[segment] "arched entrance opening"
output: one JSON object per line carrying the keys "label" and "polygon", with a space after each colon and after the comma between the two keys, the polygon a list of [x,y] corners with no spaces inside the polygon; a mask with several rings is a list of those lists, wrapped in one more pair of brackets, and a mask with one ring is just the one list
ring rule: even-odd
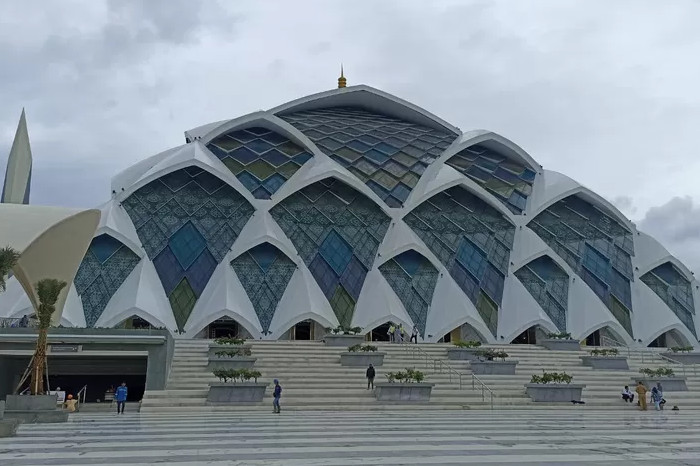
{"label": "arched entrance opening", "polygon": [[304,341],[311,341],[320,340],[326,332],[324,326],[312,319],[307,319],[300,321],[290,327],[285,333],[280,336],[279,340]]}
{"label": "arched entrance opening", "polygon": [[539,325],[535,325],[530,327],[514,338],[510,343],[513,344],[524,344],[535,345],[538,341],[546,338],[548,331]]}
{"label": "arched entrance opening", "polygon": [[607,326],[605,326],[590,333],[584,340],[585,346],[626,346],[624,339],[611,328]]}
{"label": "arched entrance opening", "polygon": [[681,333],[674,329],[672,329],[665,332],[660,335],[649,344],[648,347],[653,348],[669,348],[679,346],[692,346],[692,343],[688,341],[686,337]]}
{"label": "arched entrance opening", "polygon": [[386,342],[390,341],[389,337],[389,333],[390,321],[376,327],[370,331],[369,336],[370,341],[377,341]]}
{"label": "arched entrance opening", "polygon": [[114,328],[123,329],[147,329],[156,327],[146,320],[138,316],[134,315],[114,326]]}
{"label": "arched entrance opening", "polygon": [[440,343],[447,343],[457,341],[478,341],[484,343],[488,342],[488,339],[486,338],[471,325],[469,323],[465,323],[458,327],[457,327],[448,333],[442,336],[438,341]]}

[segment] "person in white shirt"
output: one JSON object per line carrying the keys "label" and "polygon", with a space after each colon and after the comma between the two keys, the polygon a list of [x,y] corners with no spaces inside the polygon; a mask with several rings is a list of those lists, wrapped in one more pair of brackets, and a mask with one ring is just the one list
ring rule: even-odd
{"label": "person in white shirt", "polygon": [[622,392],[622,399],[625,401],[632,403],[634,400],[634,394],[630,391],[628,386],[625,386]]}

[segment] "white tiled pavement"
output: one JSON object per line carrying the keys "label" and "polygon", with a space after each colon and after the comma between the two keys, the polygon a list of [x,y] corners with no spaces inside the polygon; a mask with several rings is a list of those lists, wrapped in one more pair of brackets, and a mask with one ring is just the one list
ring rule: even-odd
{"label": "white tiled pavement", "polygon": [[0,466],[53,465],[143,465],[170,464],[179,466],[222,465],[362,465],[397,464],[580,465],[700,465],[700,420],[695,412],[639,412],[631,406],[624,410],[594,411],[585,407],[553,410],[468,411],[332,412],[284,412],[280,415],[259,412],[162,414],[75,414],[66,424],[22,425],[16,438],[0,439]]}

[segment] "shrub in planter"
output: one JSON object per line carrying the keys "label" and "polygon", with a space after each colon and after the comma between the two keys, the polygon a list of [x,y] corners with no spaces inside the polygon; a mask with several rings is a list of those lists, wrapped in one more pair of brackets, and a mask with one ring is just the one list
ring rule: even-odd
{"label": "shrub in planter", "polygon": [[482,343],[480,341],[472,340],[462,341],[458,340],[453,342],[454,343],[452,344],[458,348],[475,348],[480,347]]}
{"label": "shrub in planter", "polygon": [[221,381],[217,383],[210,383],[209,393],[206,400],[211,403],[234,403],[257,402],[262,401],[267,385],[266,383],[258,383],[257,380],[261,375],[260,371],[243,368],[245,369],[217,369],[211,372]]}
{"label": "shrub in planter", "polygon": [[326,332],[332,335],[357,335],[361,333],[362,329],[359,327],[353,327],[339,326],[335,328],[326,328]]}
{"label": "shrub in planter", "polygon": [[645,368],[641,368],[639,372],[646,377],[651,378],[671,377],[675,376],[673,369],[666,367],[662,367],[655,369]]}
{"label": "shrub in planter", "polygon": [[547,338],[549,339],[568,340],[572,340],[571,333],[563,332],[559,332],[561,333],[547,333]]}
{"label": "shrub in planter", "polygon": [[453,360],[469,360],[469,361],[477,359],[476,353],[481,345],[481,342],[473,340],[467,341],[457,341],[453,342],[454,348],[447,349],[448,359]]}
{"label": "shrub in planter", "polygon": [[386,375],[388,382],[384,382],[375,384],[375,394],[378,401],[397,401],[412,402],[429,401],[432,388],[434,384],[428,383],[424,383],[425,376],[423,372],[409,368],[408,367],[405,371],[390,372]]}
{"label": "shrub in planter", "polygon": [[341,365],[343,366],[356,367],[367,367],[370,363],[374,366],[379,366],[383,365],[385,353],[381,352],[377,352],[377,346],[357,344],[348,347],[348,353],[341,353],[340,357]]}
{"label": "shrub in planter", "polygon": [[666,367],[661,367],[657,369],[643,368],[639,370],[642,375],[641,379],[633,379],[635,382],[640,381],[650,390],[658,382],[662,382],[664,391],[687,391],[686,378],[675,376],[673,369]]}
{"label": "shrub in planter", "polygon": [[676,353],[688,353],[693,351],[695,349],[691,346],[676,346],[670,348],[671,352]]}
{"label": "shrub in planter", "polygon": [[620,356],[617,348],[605,348],[603,349],[594,349],[590,351],[590,355],[580,357],[584,365],[595,369],[612,370],[628,370],[629,368],[626,357]]}
{"label": "shrub in planter", "polygon": [[375,352],[377,351],[377,347],[372,345],[365,345],[357,344],[348,347],[348,351],[351,352]]}
{"label": "shrub in planter", "polygon": [[424,373],[418,370],[407,368],[405,371],[390,372],[385,375],[390,383],[421,383],[425,378]]}
{"label": "shrub in planter", "polygon": [[365,336],[361,334],[362,330],[360,327],[349,327],[339,326],[333,329],[329,328],[326,329],[327,333],[324,339],[325,344],[328,346],[343,346],[345,347],[352,346],[364,340]]}
{"label": "shrub in planter", "polygon": [[470,361],[470,367],[473,374],[480,375],[514,375],[516,366],[519,361],[505,361],[509,354],[502,350],[486,349],[482,349],[474,352],[478,359]]}
{"label": "shrub in planter", "polygon": [[488,361],[500,360],[503,361],[509,356],[505,351],[501,350],[495,350],[490,348],[488,349],[483,349],[475,351],[475,355],[481,359]]}
{"label": "shrub in planter", "polygon": [[580,401],[584,384],[572,384],[573,377],[565,372],[549,372],[543,371],[542,375],[533,374],[529,384],[525,384],[527,394],[536,402],[563,402]]}
{"label": "shrub in planter", "polygon": [[228,358],[248,356],[252,355],[251,349],[246,347],[247,348],[238,348],[231,350],[224,350],[216,351],[215,354],[217,357],[222,358],[228,357]]}
{"label": "shrub in planter", "polygon": [[211,370],[224,370],[229,369],[233,370],[240,369],[251,369],[255,363],[256,358],[250,357],[252,353],[250,347],[238,347],[233,349],[219,350],[211,349],[215,351],[213,356],[209,356],[208,368]]}
{"label": "shrub in planter", "polygon": [[580,341],[572,339],[571,334],[564,332],[559,333],[548,333],[546,338],[541,343],[544,347],[550,350],[572,351],[576,351],[580,350]]}
{"label": "shrub in planter", "polygon": [[246,339],[237,338],[225,337],[221,337],[223,338],[218,338],[214,340],[214,343],[218,345],[241,345],[245,344]]}

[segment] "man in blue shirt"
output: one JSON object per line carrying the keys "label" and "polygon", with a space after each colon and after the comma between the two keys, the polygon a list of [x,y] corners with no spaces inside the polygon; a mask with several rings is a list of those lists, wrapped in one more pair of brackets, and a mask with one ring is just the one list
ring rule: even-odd
{"label": "man in blue shirt", "polygon": [[114,398],[117,403],[117,414],[123,414],[126,400],[127,400],[128,390],[125,382],[122,382],[121,386],[116,389]]}
{"label": "man in blue shirt", "polygon": [[273,413],[280,413],[280,399],[282,391],[282,387],[280,385],[278,380],[274,379],[273,405]]}

